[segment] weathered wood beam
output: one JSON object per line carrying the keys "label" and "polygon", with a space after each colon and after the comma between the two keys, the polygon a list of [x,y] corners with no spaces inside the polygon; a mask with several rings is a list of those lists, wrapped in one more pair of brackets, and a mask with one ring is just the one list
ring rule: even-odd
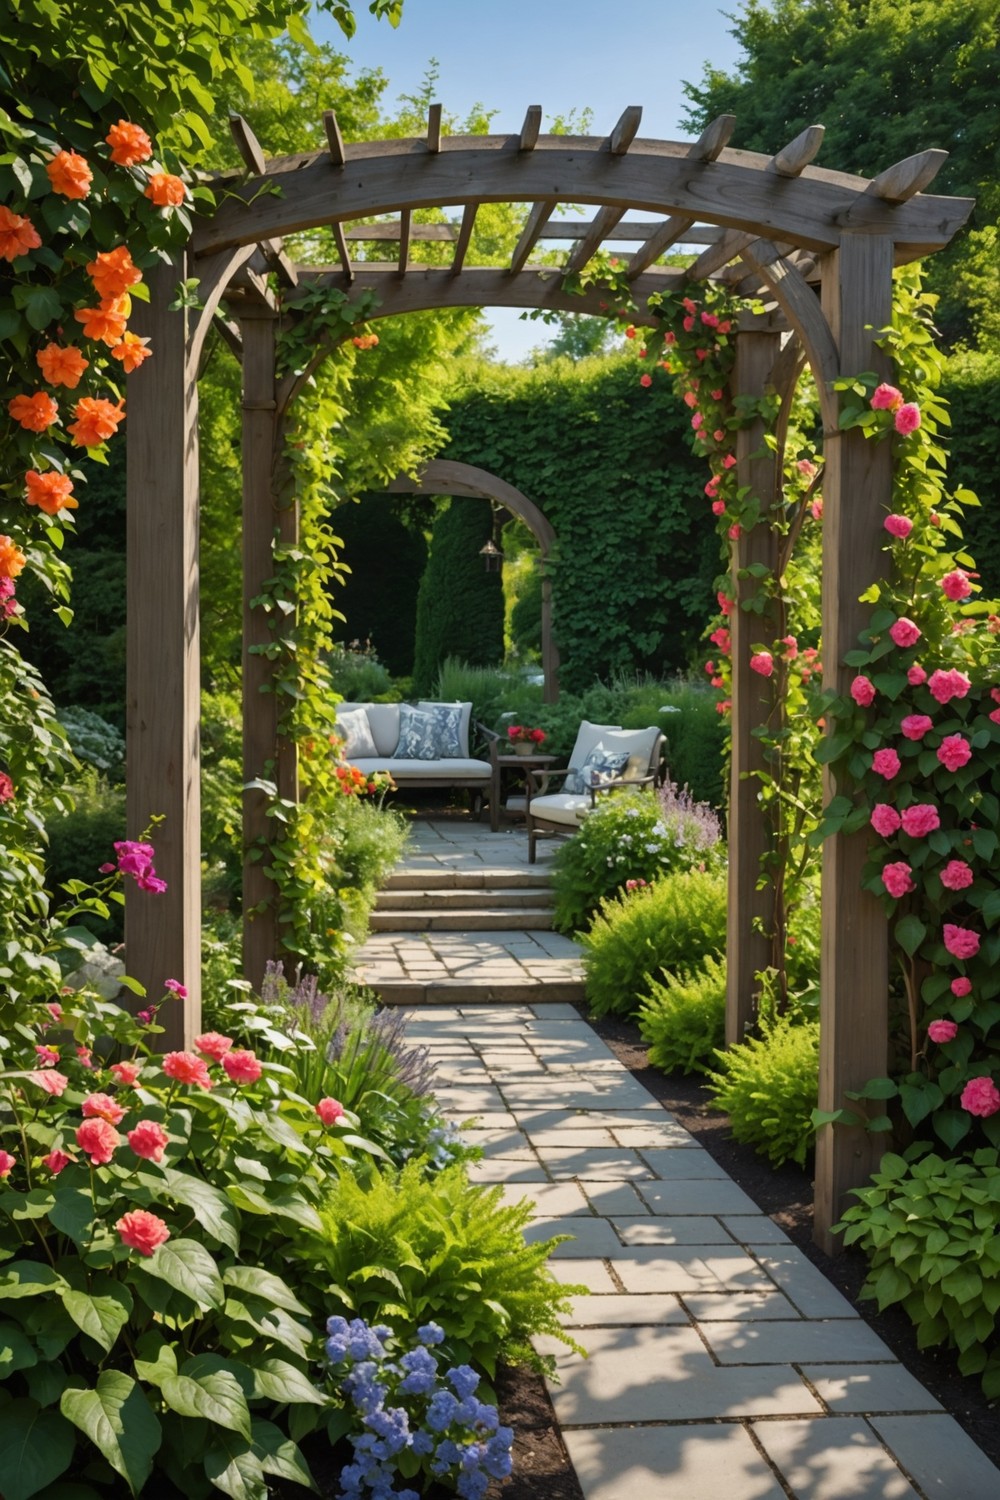
{"label": "weathered wood beam", "polygon": [[612,155],[622,155],[626,154],[638,131],[642,116],[642,106],[628,106],[623,112],[613,129],[609,138],[609,147]]}
{"label": "weathered wood beam", "polygon": [[243,346],[238,325],[229,319],[220,317],[215,319],[213,326],[215,330],[227,345],[238,360],[242,361],[243,353]]}
{"label": "weathered wood beam", "polygon": [[279,241],[263,241],[260,247],[262,253],[270,268],[284,285],[294,288],[298,283],[297,269]]}
{"label": "weathered wood beam", "polygon": [[538,239],[541,231],[553,212],[556,205],[556,199],[543,199],[534,204],[515,248],[508,271],[508,275],[516,275],[525,266],[531,251]]}
{"label": "weathered wood beam", "polygon": [[229,118],[229,125],[234,142],[248,169],[260,175],[265,175],[267,168],[266,157],[256,136],[246,119],[240,113],[230,113]]}
{"label": "weathered wood beam", "polygon": [[450,268],[450,274],[456,278],[463,269],[465,259],[471,239],[479,204],[475,200],[466,205],[461,223],[453,259]]}
{"label": "weathered wood beam", "polygon": [[[644,243],[631,257],[627,267],[627,277],[631,281],[649,267],[672,245],[683,239],[687,231],[691,230],[695,221],[691,216],[672,215],[648,235]],[[713,120],[690,149],[691,158],[703,164],[715,161],[728,144],[736,122],[735,115],[722,115]]]}
{"label": "weathered wood beam", "polygon": [[[399,218],[372,224],[355,225],[343,231],[348,242],[371,242],[398,241],[400,229]],[[624,220],[609,228],[603,237],[607,240],[620,241],[644,241],[663,227],[659,221]],[[414,223],[411,227],[411,241],[456,242],[461,226],[453,222],[439,223]],[[588,223],[560,221],[545,226],[539,236],[539,240],[579,240],[587,237],[590,227]],[[720,240],[724,231],[714,226],[699,224],[692,228],[682,236],[686,243],[705,245],[714,244]]]}
{"label": "weathered wood beam", "polygon": [[868,192],[890,203],[901,204],[921,192],[934,180],[949,155],[947,151],[931,148],[895,163],[876,176],[869,185]]}
{"label": "weathered wood beam", "polygon": [[765,280],[802,343],[815,377],[825,431],[836,431],[839,423],[838,399],[831,385],[840,373],[840,358],[832,332],[815,293],[788,261],[783,258],[777,246],[765,240],[756,240],[742,252],[742,259]]}
{"label": "weathered wood beam", "polygon": [[[395,219],[377,224],[355,226],[345,231],[345,237],[347,241],[368,242],[398,241],[400,237],[400,219]],[[411,224],[411,241],[439,241],[452,242],[457,239],[458,227],[451,223],[441,223],[423,224]]]}
{"label": "weathered wood beam", "polygon": [[427,148],[430,153],[435,154],[440,152],[441,146],[442,116],[442,106],[439,102],[429,105],[427,131]]}
{"label": "weathered wood beam", "polygon": [[401,276],[405,274],[409,258],[412,215],[409,210],[405,210],[401,213],[400,228],[398,266],[398,272]]}
{"label": "weathered wood beam", "polygon": [[699,255],[687,271],[689,279],[694,280],[704,279],[718,271],[737,258],[745,248],[753,242],[755,236],[738,231],[730,230],[724,234],[718,243],[709,247]]}
{"label": "weathered wood beam", "polygon": [[797,178],[813,160],[821,147],[825,132],[825,127],[821,125],[813,125],[808,127],[772,157],[771,167],[776,174],[785,178]]}
{"label": "weathered wood beam", "polygon": [[702,162],[714,162],[728,145],[736,125],[736,115],[724,114],[712,120],[692,146],[689,153],[692,159]]}
{"label": "weathered wood beam", "polygon": [[531,152],[535,147],[539,137],[542,114],[541,105],[531,105],[527,108],[519,139],[519,152]]}
{"label": "weathered wood beam", "polygon": [[596,252],[609,233],[624,215],[625,210],[618,208],[603,208],[590,224],[582,227],[587,231],[570,255],[564,267],[564,273],[577,272],[583,268]]}
{"label": "weathered wood beam", "polygon": [[328,145],[328,156],[334,166],[341,167],[346,164],[346,153],[335,111],[328,110],[323,113],[323,123]]}
{"label": "weathered wood beam", "polygon": [[354,276],[354,269],[342,222],[333,222],[332,228],[336,249],[345,276],[350,282]]}

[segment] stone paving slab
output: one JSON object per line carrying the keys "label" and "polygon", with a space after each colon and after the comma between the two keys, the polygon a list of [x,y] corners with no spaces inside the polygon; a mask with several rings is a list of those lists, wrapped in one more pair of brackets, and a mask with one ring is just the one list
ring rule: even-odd
{"label": "stone paving slab", "polygon": [[873,1365],[857,1371],[837,1372],[829,1366],[802,1365],[802,1373],[832,1412],[850,1414],[940,1412],[940,1404],[922,1385],[898,1363]]}
{"label": "stone paving slab", "polygon": [[878,1416],[871,1419],[872,1428],[898,1458],[903,1468],[919,1485],[929,1500],[991,1500],[1000,1493],[1000,1473],[972,1440],[949,1415],[933,1415],[915,1416]]}
{"label": "stone paving slab", "polygon": [[563,1435],[586,1500],[718,1500],[787,1500],[786,1494],[750,1436],[742,1425],[687,1424],[674,1427],[667,1426],[621,1429],[571,1429]]}
{"label": "stone paving slab", "polygon": [[[754,1423],[754,1434],[787,1483],[796,1500],[919,1500],[918,1495],[867,1423],[857,1418],[831,1416],[818,1421]],[[938,1462],[951,1463],[945,1453],[939,1453]],[[972,1492],[966,1492],[968,1500],[972,1500]]]}
{"label": "stone paving slab", "polygon": [[799,1319],[788,1322],[759,1324],[752,1322],[713,1323],[702,1330],[711,1353],[724,1365],[779,1363],[852,1363],[894,1360],[890,1350],[866,1323],[843,1320],[822,1321]]}

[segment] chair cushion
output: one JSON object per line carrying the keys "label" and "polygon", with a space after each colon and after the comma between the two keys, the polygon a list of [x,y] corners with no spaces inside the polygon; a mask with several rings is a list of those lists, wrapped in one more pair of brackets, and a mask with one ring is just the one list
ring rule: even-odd
{"label": "chair cushion", "polygon": [[652,761],[661,733],[657,725],[648,728],[631,730],[617,730],[603,736],[602,743],[608,752],[627,751],[627,762],[621,774],[626,778],[636,779],[647,776],[656,769]]}
{"label": "chair cushion", "polygon": [[411,759],[397,759],[391,756],[379,756],[371,759],[358,759],[353,762],[363,774],[370,775],[377,771],[388,771],[399,784],[414,779],[434,777],[456,783],[465,781],[485,784],[491,777],[491,767],[489,762],[471,758]]}
{"label": "chair cushion", "polygon": [[574,795],[562,793],[544,795],[532,798],[529,805],[529,811],[532,817],[540,820],[562,824],[571,827],[579,826],[592,810],[590,795]]}
{"label": "chair cushion", "polygon": [[585,791],[586,787],[580,774],[585,761],[596,745],[607,735],[621,726],[596,725],[584,719],[580,725],[575,743],[569,759],[570,773],[565,779],[563,785],[564,792],[573,795],[579,794]]}
{"label": "chair cushion", "polygon": [[362,703],[345,701],[336,706],[338,725],[344,714],[360,709],[366,712],[376,754],[380,756],[390,756],[398,742],[400,703]]}
{"label": "chair cushion", "polygon": [[435,713],[443,709],[450,711],[457,707],[460,711],[458,723],[457,748],[453,751],[449,749],[443,752],[448,755],[454,754],[465,759],[469,757],[470,728],[472,709],[472,701],[449,703],[444,703],[433,701],[418,701],[416,707],[422,711]]}
{"label": "chair cushion", "polygon": [[356,757],[377,757],[378,751],[372,736],[367,712],[361,706],[344,712],[342,705],[337,714],[337,728],[345,738],[345,756],[352,760]]}

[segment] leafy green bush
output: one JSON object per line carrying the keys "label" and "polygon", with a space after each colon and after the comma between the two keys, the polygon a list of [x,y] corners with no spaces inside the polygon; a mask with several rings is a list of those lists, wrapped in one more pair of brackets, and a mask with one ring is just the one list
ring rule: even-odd
{"label": "leafy green bush", "polygon": [[665,1072],[708,1072],[713,1053],[724,1045],[725,1032],[726,971],[724,962],[710,955],[701,968],[686,976],[665,975],[663,981],[651,980],[638,1017],[640,1032],[649,1044],[649,1063]]}
{"label": "leafy green bush", "polygon": [[493,519],[489,504],[457,496],[439,515],[433,527],[427,567],[421,580],[417,602],[413,678],[417,691],[430,691],[440,666],[448,656],[458,653],[475,665],[489,665],[502,661],[504,650],[503,627],[504,605],[501,572],[486,572],[479,549],[492,537]]}
{"label": "leafy green bush", "polygon": [[450,1166],[429,1182],[414,1161],[397,1174],[377,1172],[362,1188],[348,1172],[341,1175],[321,1211],[327,1238],[324,1250],[334,1297],[344,1315],[389,1322],[400,1341],[413,1340],[419,1326],[433,1320],[444,1330],[449,1350],[456,1359],[473,1361],[492,1375],[498,1359],[541,1365],[529,1342],[534,1334],[550,1334],[577,1348],[559,1324],[570,1295],[583,1289],[555,1283],[543,1265],[561,1238],[525,1245],[522,1232],[530,1219],[530,1204],[502,1205],[503,1187],[471,1186],[461,1165]]}
{"label": "leafy green bush", "polygon": [[818,1023],[787,1016],[762,1022],[762,1034],[717,1054],[718,1070],[709,1074],[709,1089],[715,1107],[728,1113],[734,1137],[764,1155],[776,1166],[791,1158],[803,1166],[813,1143],[812,1113],[817,1106],[818,1082],[819,1032]]}
{"label": "leafy green bush", "polygon": [[560,843],[553,864],[553,884],[557,901],[552,925],[559,931],[573,932],[585,926],[603,899],[621,891],[629,881],[647,885],[671,872],[719,865],[718,824],[711,814],[703,820],[678,798],[675,787],[669,787],[663,797],[647,793],[615,793],[600,799],[575,836]]}
{"label": "leafy green bush", "polygon": [[[334,846],[336,863],[340,871],[339,897],[343,904],[346,930],[360,941],[366,934],[368,916],[380,887],[401,856],[409,835],[405,816],[396,810],[364,798],[344,796],[335,803],[332,821],[324,837]],[[317,920],[322,921],[323,897],[319,895]]]}
{"label": "leafy green bush", "polygon": [[1000,1395],[1000,1343],[996,1323],[1000,1302],[1000,1152],[989,1147],[945,1160],[920,1142],[902,1155],[884,1154],[870,1185],[851,1192],[861,1201],[843,1213],[844,1244],[860,1246],[872,1264],[860,1296],[877,1300],[880,1310],[899,1302],[917,1330],[919,1348],[943,1345],[959,1351],[958,1366],[964,1375],[981,1374],[984,1393],[992,1400]]}
{"label": "leafy green bush", "polygon": [[726,940],[726,876],[696,870],[663,877],[652,885],[614,900],[604,900],[588,933],[583,936],[586,996],[593,1014],[633,1015],[638,1007],[650,981],[663,970],[680,973],[692,971],[709,955],[722,955]]}
{"label": "leafy green bush", "polygon": [[727,799],[726,778],[729,725],[725,717],[716,711],[716,695],[700,686],[695,687],[680,680],[666,690],[660,701],[674,711],[661,715],[659,721],[667,736],[667,756],[670,776],[681,787],[687,786],[696,800],[717,808],[725,806]]}
{"label": "leafy green bush", "polygon": [[[125,787],[111,787],[93,767],[84,767],[73,790],[74,807],[51,820],[47,828],[48,846],[46,855],[47,885],[54,890],[75,878],[95,879],[101,865],[108,860],[115,842],[126,837]],[[113,903],[105,917],[94,911],[87,912],[84,921],[89,930],[104,943],[119,943],[124,935],[123,908]]]}
{"label": "leafy green bush", "polygon": [[329,655],[327,661],[332,687],[346,702],[372,702],[394,697],[393,684],[389,671],[371,647],[359,648],[356,643],[351,646],[338,646]]}
{"label": "leafy green bush", "polygon": [[94,767],[119,782],[124,776],[125,740],[118,727],[99,715],[79,705],[71,705],[59,710],[59,716],[73,752],[79,760]]}

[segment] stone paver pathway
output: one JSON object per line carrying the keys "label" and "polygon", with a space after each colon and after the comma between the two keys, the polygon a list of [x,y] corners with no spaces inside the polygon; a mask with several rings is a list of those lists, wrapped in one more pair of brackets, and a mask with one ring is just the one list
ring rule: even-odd
{"label": "stone paver pathway", "polygon": [[573,1233],[550,1262],[560,1281],[587,1284],[592,1295],[574,1298],[567,1326],[590,1355],[585,1360],[554,1340],[540,1347],[556,1356],[561,1383],[551,1387],[554,1409],[587,1500],[991,1500],[1000,1495],[1000,1472],[904,1368],[843,1297],[613,1056],[571,1005],[427,1006],[412,1019],[407,1036],[430,1047],[437,1064],[440,1100],[456,1121],[479,1117],[473,1135],[486,1157],[471,1170],[476,1181],[504,1184],[505,1197],[533,1202],[533,1236]]}

